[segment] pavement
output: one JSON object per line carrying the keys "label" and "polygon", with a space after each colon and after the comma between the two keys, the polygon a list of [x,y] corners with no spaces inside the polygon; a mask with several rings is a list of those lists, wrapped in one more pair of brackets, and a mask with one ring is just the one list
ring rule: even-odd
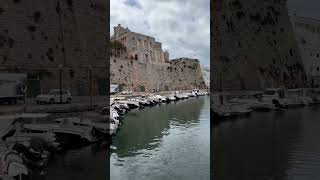
{"label": "pavement", "polygon": [[[148,92],[133,92],[132,94],[126,95],[118,94],[114,94],[110,95],[110,98],[121,97],[129,98],[134,97],[145,96],[156,95],[160,94],[158,95],[169,95],[174,93],[175,92],[177,91],[162,91],[160,92],[152,92],[154,93]],[[182,92],[188,92],[193,90],[176,90]]]}
{"label": "pavement", "polygon": [[72,112],[87,111],[98,108],[101,108],[107,105],[109,101],[108,100],[108,96],[96,96],[92,97],[91,103],[91,107],[90,105],[90,101],[88,96],[72,96],[73,99],[71,104],[49,104],[39,105],[33,100],[35,99],[30,98],[29,97],[24,105],[23,101],[19,101],[17,105],[12,105],[0,104],[0,115],[12,114],[25,112],[26,113],[55,113]]}
{"label": "pavement", "polygon": [[[50,104],[38,105],[35,100],[31,98],[27,98],[25,105],[22,101],[18,101],[18,105],[12,105],[0,104],[0,115],[14,114],[19,113],[64,113],[77,112],[90,111],[90,110],[102,108],[109,105],[109,101],[108,96],[93,96],[91,99],[91,106],[90,103],[89,96],[72,96],[72,104]],[[173,93],[176,91],[163,91],[159,92],[152,93],[140,92],[135,92],[129,95],[124,95],[118,94],[110,95],[110,98],[117,97],[123,97],[127,98],[140,96],[145,95],[153,95],[157,94],[164,95],[168,95]],[[187,90],[183,91],[187,93]]]}

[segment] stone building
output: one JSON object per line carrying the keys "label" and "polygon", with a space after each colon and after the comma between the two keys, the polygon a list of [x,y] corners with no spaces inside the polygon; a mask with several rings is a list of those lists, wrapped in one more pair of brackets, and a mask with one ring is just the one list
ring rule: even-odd
{"label": "stone building", "polygon": [[55,88],[59,88],[61,71],[62,88],[66,88],[70,89],[73,95],[88,95],[90,82],[91,82],[93,94],[106,94],[108,90],[109,75],[107,69],[108,65],[106,47],[107,38],[109,38],[107,24],[107,9],[106,1],[102,0],[29,0],[27,1],[0,1],[0,72],[15,72],[28,74],[28,96],[34,96],[40,93],[46,93],[50,89]]}
{"label": "stone building", "polygon": [[308,79],[308,84],[313,87],[319,87],[320,83],[320,20],[312,18],[301,17],[294,15],[290,17],[295,35],[300,51],[302,57],[303,63]]}
{"label": "stone building", "polygon": [[211,78],[213,90],[238,90],[261,89],[272,87],[284,87],[291,88],[304,87],[306,84],[306,76],[298,46],[296,43],[292,27],[289,18],[287,7],[287,0],[213,0],[211,4],[212,16],[211,28],[212,30],[211,63],[210,67],[214,69]]}
{"label": "stone building", "polygon": [[165,53],[162,49],[162,44],[159,42],[155,41],[155,38],[141,34],[133,32],[128,29],[123,27],[119,24],[118,26],[114,27],[114,33],[110,40],[112,41],[116,41],[120,42],[125,46],[126,50],[124,53],[122,53],[120,57],[124,59],[128,59],[133,60],[144,63],[151,63],[155,64],[168,63],[169,61],[169,54],[166,50]]}

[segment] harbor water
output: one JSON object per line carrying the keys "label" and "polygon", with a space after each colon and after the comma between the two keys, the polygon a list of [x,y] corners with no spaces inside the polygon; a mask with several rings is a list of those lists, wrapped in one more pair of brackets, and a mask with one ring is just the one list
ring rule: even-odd
{"label": "harbor water", "polygon": [[243,180],[254,179],[261,180],[318,180],[320,176],[320,145],[319,141],[320,133],[320,105],[315,106],[296,108],[283,111],[261,112],[253,112],[250,117],[245,117],[223,122],[215,126],[212,133],[214,142],[213,157],[214,179],[221,180],[228,180],[232,179]]}
{"label": "harbor water", "polygon": [[85,147],[79,149],[69,150],[57,156],[56,159],[52,160],[47,168],[46,177],[42,180],[69,180],[73,179],[78,180],[86,180],[90,179],[95,180],[105,180],[107,175],[107,152],[98,148],[94,145],[89,146]]}
{"label": "harbor water", "polygon": [[176,180],[180,179],[187,180],[210,180],[210,121],[209,96],[203,97],[191,98],[171,103],[158,105],[154,107],[146,107],[145,109],[132,111],[125,115],[123,124],[114,138],[113,145],[111,146],[110,161],[111,180]]}

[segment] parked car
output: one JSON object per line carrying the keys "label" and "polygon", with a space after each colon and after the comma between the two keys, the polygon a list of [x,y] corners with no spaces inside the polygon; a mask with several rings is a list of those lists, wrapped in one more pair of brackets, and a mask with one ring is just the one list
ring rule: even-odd
{"label": "parked car", "polygon": [[[36,100],[37,104],[49,103],[52,104],[56,103],[60,103],[60,89],[51,89],[48,94],[41,94],[36,97]],[[62,97],[62,103],[70,103],[72,102],[72,98],[71,93],[70,91],[66,89],[62,89],[61,91]]]}

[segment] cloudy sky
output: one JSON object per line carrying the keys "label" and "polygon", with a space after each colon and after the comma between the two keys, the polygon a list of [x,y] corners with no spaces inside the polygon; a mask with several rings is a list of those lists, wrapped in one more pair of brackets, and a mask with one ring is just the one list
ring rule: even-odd
{"label": "cloudy sky", "polygon": [[315,18],[320,19],[320,13],[319,9],[320,7],[320,1],[318,0],[288,0],[288,7],[290,14],[296,13],[296,15],[300,16],[311,17]]}
{"label": "cloudy sky", "polygon": [[163,49],[169,51],[170,59],[185,57],[195,58],[199,59],[202,65],[209,66],[210,48],[210,0],[110,0],[111,9],[111,18],[110,31],[113,35],[113,27],[120,24],[124,27],[128,27],[132,31],[155,37],[157,41],[162,42]]}

